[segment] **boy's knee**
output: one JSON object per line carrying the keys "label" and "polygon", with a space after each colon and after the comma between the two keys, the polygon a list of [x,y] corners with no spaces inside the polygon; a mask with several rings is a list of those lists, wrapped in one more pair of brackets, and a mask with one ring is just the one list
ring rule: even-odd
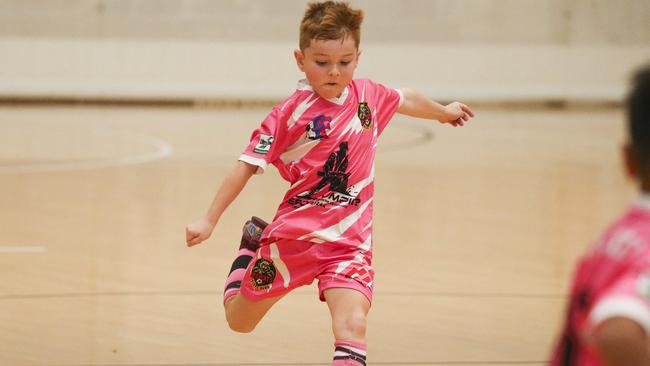
{"label": "boy's knee", "polygon": [[225,312],[226,320],[230,329],[236,332],[241,333],[250,333],[256,328],[257,322],[251,321],[250,317],[243,316],[240,312],[235,311],[231,306],[230,302],[226,304]]}
{"label": "boy's knee", "polygon": [[350,314],[339,320],[335,326],[338,334],[347,339],[350,337],[356,338],[360,337],[364,337],[366,332],[366,315],[360,312]]}
{"label": "boy's knee", "polygon": [[256,328],[256,324],[249,321],[238,319],[234,317],[227,314],[226,319],[230,329],[235,332],[242,333],[250,333]]}

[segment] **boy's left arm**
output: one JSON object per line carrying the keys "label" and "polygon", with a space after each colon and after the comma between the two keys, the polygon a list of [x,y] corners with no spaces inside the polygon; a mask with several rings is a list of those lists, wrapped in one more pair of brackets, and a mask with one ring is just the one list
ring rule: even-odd
{"label": "boy's left arm", "polygon": [[448,123],[454,126],[462,126],[471,118],[475,116],[474,112],[466,105],[459,102],[455,102],[445,105],[440,104],[426,97],[417,91],[407,88],[402,88],[401,90],[404,99],[400,107],[398,108],[397,113],[415,117],[436,120],[442,123]]}

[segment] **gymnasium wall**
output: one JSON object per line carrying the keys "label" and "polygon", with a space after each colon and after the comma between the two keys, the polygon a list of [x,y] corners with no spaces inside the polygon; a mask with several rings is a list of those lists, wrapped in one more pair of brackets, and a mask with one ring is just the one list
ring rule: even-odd
{"label": "gymnasium wall", "polygon": [[[0,98],[81,98],[190,100],[197,99],[278,99],[291,92],[299,76],[291,52],[296,47],[298,25],[307,0],[60,0],[38,1],[0,0]],[[622,98],[630,70],[650,58],[650,1],[644,0],[358,0],[351,3],[367,12],[362,35],[362,56],[357,75],[370,77],[395,87],[410,85],[437,99],[508,100],[571,100],[614,101]]]}

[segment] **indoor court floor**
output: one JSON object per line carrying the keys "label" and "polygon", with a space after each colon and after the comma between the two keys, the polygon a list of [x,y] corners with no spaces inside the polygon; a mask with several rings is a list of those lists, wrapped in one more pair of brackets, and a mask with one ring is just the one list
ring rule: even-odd
{"label": "indoor court floor", "polygon": [[[145,365],[330,365],[334,349],[327,306],[318,300],[315,286],[301,288],[280,301],[252,334],[235,334],[227,328],[221,303],[223,283],[236,252],[243,222],[253,214],[270,220],[288,185],[273,168],[253,178],[238,200],[230,207],[208,241],[191,249],[185,246],[185,225],[203,215],[222,179],[248,142],[249,135],[271,108],[220,108],[5,105],[0,111],[0,366]],[[543,366],[559,326],[574,260],[633,199],[635,190],[622,174],[619,150],[624,138],[624,112],[616,108],[533,109],[476,107],[477,117],[462,129],[396,115],[380,140],[376,164],[374,259],[377,286],[368,324],[369,365]]]}

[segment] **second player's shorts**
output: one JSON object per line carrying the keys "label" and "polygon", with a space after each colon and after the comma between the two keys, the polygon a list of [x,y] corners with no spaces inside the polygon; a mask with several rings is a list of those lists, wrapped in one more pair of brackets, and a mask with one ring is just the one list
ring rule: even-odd
{"label": "second player's shorts", "polygon": [[323,293],[326,289],[335,288],[348,288],[356,290],[362,293],[372,302],[374,271],[371,266],[371,254],[356,248],[328,243],[315,243],[295,240],[281,239],[275,242],[260,247],[248,267],[241,286],[241,294],[250,300],[257,301],[267,298],[281,296],[298,287],[311,284],[314,279],[318,279],[319,296],[321,301],[325,301]]}

